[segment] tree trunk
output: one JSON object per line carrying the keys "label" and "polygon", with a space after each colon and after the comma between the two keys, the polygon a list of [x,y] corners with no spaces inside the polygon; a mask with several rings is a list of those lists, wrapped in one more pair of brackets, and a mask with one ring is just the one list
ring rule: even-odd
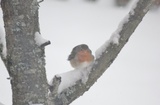
{"label": "tree trunk", "polygon": [[43,103],[41,104],[47,105],[47,98],[48,88],[45,69],[44,48],[40,47],[36,44],[34,39],[35,35],[35,32],[39,32],[39,27],[38,10],[39,6],[37,2],[37,0],[2,0],[1,3],[3,11],[5,28],[6,33],[7,51],[7,56],[6,61],[5,63],[11,80],[13,99],[13,105],[27,105],[32,103],[33,104],[38,104]]}

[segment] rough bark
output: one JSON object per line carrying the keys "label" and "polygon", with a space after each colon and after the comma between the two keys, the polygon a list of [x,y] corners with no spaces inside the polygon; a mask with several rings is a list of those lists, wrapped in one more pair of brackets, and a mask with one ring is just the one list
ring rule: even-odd
{"label": "rough bark", "polygon": [[[142,20],[145,15],[148,11],[150,6],[151,5],[153,0],[139,0],[134,10],[131,10],[128,15],[129,15],[128,22],[124,23],[122,26],[122,28],[119,33],[120,37],[119,40],[119,44],[113,44],[112,42],[107,46],[106,47],[104,51],[101,55],[101,56],[96,59],[95,62],[91,68],[91,72],[89,75],[88,80],[85,85],[81,80],[77,81],[75,85],[66,89],[65,89],[59,94],[55,94],[55,93],[54,89],[52,94],[51,92],[51,96],[54,101],[55,105],[67,105],[82,95],[94,84],[97,80],[107,69],[112,63],[119,53],[124,46],[128,41],[130,37],[137,27]],[[55,82],[54,80],[53,85],[55,87],[61,83],[59,83],[61,78],[57,79],[58,84],[54,84]],[[56,80],[57,76],[53,79]],[[56,89],[58,88],[53,88]]]}
{"label": "rough bark", "polygon": [[36,45],[35,42],[34,38],[35,32],[39,32],[38,7],[39,8],[37,1],[38,0],[2,0],[1,3],[2,8],[3,12],[3,16],[5,28],[6,36],[7,48],[7,52],[6,65],[9,75],[10,75],[11,83],[13,98],[13,105],[27,105],[32,103],[33,104],[42,104],[47,105],[48,86],[46,78],[45,65],[44,52],[44,48]]}

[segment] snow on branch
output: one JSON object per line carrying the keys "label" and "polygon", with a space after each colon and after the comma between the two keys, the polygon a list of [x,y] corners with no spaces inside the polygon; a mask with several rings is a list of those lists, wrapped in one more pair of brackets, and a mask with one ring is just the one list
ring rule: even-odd
{"label": "snow on branch", "polygon": [[116,31],[114,32],[113,33],[110,38],[111,39],[107,40],[98,50],[97,49],[95,54],[97,59],[98,58],[103,54],[103,53],[108,46],[110,46],[110,44],[114,44],[118,46],[119,45],[120,33],[122,31],[123,27],[123,25],[129,21],[129,13],[120,23]]}
{"label": "snow on branch", "polygon": [[[81,71],[82,70],[76,71],[72,71],[59,75],[59,76],[62,81],[58,80],[60,81],[57,83],[52,81],[52,86],[58,88],[56,88],[57,94],[51,96],[55,105],[67,105],[69,104],[77,98],[82,95],[94,84],[97,80],[107,69],[110,66],[121,50],[128,41],[130,37],[137,27],[142,20],[146,13],[148,12],[149,8],[154,0],[139,0],[136,4],[122,21],[115,32],[111,35],[110,39],[101,46],[96,52],[96,58],[93,64],[86,68],[85,68]],[[84,74],[86,76],[83,76],[83,72]],[[55,79],[54,79],[52,80],[57,80]],[[83,80],[84,78],[84,82]]]}
{"label": "snow on branch", "polygon": [[[89,67],[79,68],[65,73],[57,75],[53,78],[49,84],[51,86],[53,86],[52,88],[54,88],[55,79],[57,80],[59,77],[60,81],[59,85],[57,89],[57,93],[60,94],[63,90],[68,88],[71,87],[76,84],[77,81],[80,81],[84,84],[87,82],[89,74],[91,69],[90,70],[90,65]],[[53,90],[55,89],[51,89]]]}
{"label": "snow on branch", "polygon": [[[128,20],[132,18],[130,17],[136,15],[135,12],[135,10],[138,4],[141,4],[139,3],[141,2],[137,1],[138,2],[133,5],[131,10],[130,11],[124,18],[120,23],[118,26],[117,30],[114,32],[113,33],[110,38],[110,39],[105,42],[96,52],[96,58],[99,58],[102,54],[103,53],[104,53],[106,48],[109,46],[111,45],[109,44],[116,44],[118,46],[120,38],[122,39],[122,37],[120,37],[121,32],[124,30],[124,25],[128,23],[129,22],[131,22]],[[151,2],[147,7],[142,10],[144,11],[142,12],[147,13],[151,5]],[[106,53],[108,52],[107,50]],[[138,13],[137,11],[136,13]],[[138,17],[138,14],[137,15]]]}
{"label": "snow on branch", "polygon": [[44,47],[50,44],[50,41],[43,38],[41,34],[39,32],[35,32],[35,41],[38,46],[43,47]]}
{"label": "snow on branch", "polygon": [[0,54],[2,58],[2,59],[6,59],[7,54],[6,43],[5,35],[4,28],[3,29],[0,25]]}

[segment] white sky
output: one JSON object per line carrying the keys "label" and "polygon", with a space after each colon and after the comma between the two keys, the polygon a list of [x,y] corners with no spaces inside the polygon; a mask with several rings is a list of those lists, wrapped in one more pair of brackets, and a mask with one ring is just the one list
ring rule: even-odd
{"label": "white sky", "polygon": [[[158,11],[153,11],[147,14],[130,39],[117,58],[111,66],[101,77],[83,96],[74,101],[71,105],[137,105],[159,105],[160,101],[160,35],[160,10],[156,10]],[[119,23],[126,15],[130,9],[130,5],[126,8],[117,8],[113,6],[109,0],[100,0],[100,2],[94,3],[88,3],[81,0],[69,0],[64,2],[56,0],[46,0],[40,4],[40,23],[41,33],[44,38],[50,40],[52,44],[46,47],[46,65],[47,77],[49,81],[54,75],[69,71],[73,69],[67,60],[67,58],[71,51],[74,46],[84,43],[88,44],[94,53],[105,41],[109,39],[111,35],[117,28]],[[11,95],[10,82],[6,79],[8,76],[7,71],[4,67],[3,63],[0,60],[0,101],[6,105],[11,105]],[[2,12],[0,12],[0,23],[2,23]]]}

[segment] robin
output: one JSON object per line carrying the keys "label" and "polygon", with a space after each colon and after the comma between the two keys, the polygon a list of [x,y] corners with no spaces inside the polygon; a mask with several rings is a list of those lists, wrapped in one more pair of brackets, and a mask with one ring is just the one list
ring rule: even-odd
{"label": "robin", "polygon": [[92,52],[86,44],[80,44],[82,45],[78,45],[73,48],[71,53],[68,57],[68,61],[69,60],[72,67],[76,69],[78,68],[82,68],[87,66],[93,62],[94,60],[94,55],[93,57]]}

